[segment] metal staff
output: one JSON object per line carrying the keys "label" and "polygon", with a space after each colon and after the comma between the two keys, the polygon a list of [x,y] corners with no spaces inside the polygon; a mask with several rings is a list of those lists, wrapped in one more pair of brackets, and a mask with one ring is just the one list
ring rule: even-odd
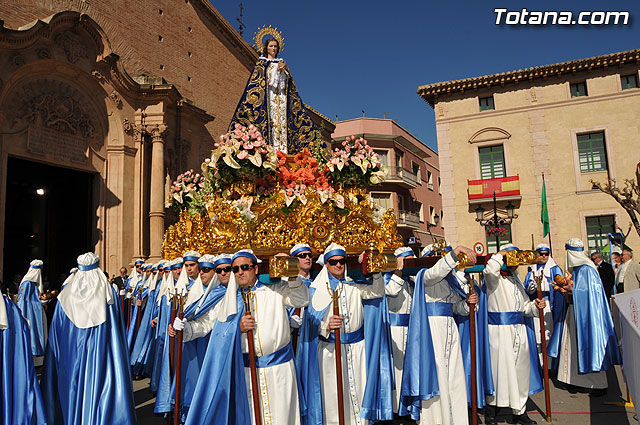
{"label": "metal staff", "polygon": [[[469,308],[470,312],[469,316],[470,334],[470,345],[471,367],[471,396],[472,418],[472,425],[477,425],[477,378],[476,349],[476,338],[475,311],[476,303],[469,303]],[[469,287],[469,294],[474,294],[475,292],[474,286],[475,280],[471,274],[468,281]]]}
{"label": "metal staff", "polygon": [[[255,425],[262,425],[261,409],[260,406],[259,390],[257,378],[257,370],[255,352],[255,346],[253,334],[253,330],[247,330],[248,353],[250,368],[251,385],[253,402]],[[249,288],[247,291],[242,291],[242,295],[245,306],[245,316],[251,316],[251,292]]]}
{"label": "metal staff", "polygon": [[[182,358],[182,353],[183,331],[176,331],[177,344],[175,356],[176,361],[175,368],[176,373],[175,384],[175,395],[174,418],[174,425],[179,425],[181,416],[180,412],[181,402],[180,404],[181,396],[181,380]],[[178,295],[177,302],[179,309],[178,317],[182,320],[184,317],[184,307],[185,299],[182,295]]]}
{"label": "metal staff", "polygon": [[[549,377],[547,363],[548,362],[547,355],[547,345],[545,336],[546,332],[545,333],[544,310],[538,307],[540,323],[540,330],[543,365],[545,396],[546,418],[547,423],[552,421],[551,413],[550,394]],[[541,286],[544,274],[537,275],[532,272],[533,278],[537,286],[538,299],[542,300],[542,290]]]}
{"label": "metal staff", "polygon": [[[294,329],[293,331],[292,340],[292,344],[294,352],[294,356],[296,354],[298,338],[299,333],[299,329]],[[294,311],[294,315],[297,315],[299,318],[301,313],[301,308],[296,308]]]}
{"label": "metal staff", "polygon": [[[334,329],[335,346],[336,375],[338,406],[339,425],[345,425],[344,403],[343,394],[342,369],[341,352],[340,329]],[[333,316],[340,316],[339,307],[340,291],[331,289],[327,282],[327,287],[331,294],[333,303]]]}

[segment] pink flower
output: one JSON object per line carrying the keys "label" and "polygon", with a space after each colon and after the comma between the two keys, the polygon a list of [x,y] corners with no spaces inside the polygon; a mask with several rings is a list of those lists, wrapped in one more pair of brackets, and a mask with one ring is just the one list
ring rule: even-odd
{"label": "pink flower", "polygon": [[238,159],[244,159],[248,156],[248,152],[246,151],[239,151],[237,155]]}
{"label": "pink flower", "polygon": [[287,196],[291,197],[293,194],[293,190],[289,188],[289,189],[286,190],[286,192]]}
{"label": "pink flower", "polygon": [[211,159],[210,158],[206,158],[205,161],[205,163],[209,164],[211,161]]}

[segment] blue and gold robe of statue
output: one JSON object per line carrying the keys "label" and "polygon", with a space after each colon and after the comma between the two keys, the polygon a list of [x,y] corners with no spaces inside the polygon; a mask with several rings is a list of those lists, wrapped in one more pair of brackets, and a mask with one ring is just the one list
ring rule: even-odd
{"label": "blue and gold robe of statue", "polygon": [[[270,62],[264,58],[260,58],[253,69],[229,126],[229,131],[233,130],[236,123],[247,127],[252,124],[257,128],[269,145],[273,146],[268,100],[267,79],[267,69]],[[287,154],[294,154],[301,151],[320,136],[299,95],[293,79],[289,78],[286,89],[287,101]]]}

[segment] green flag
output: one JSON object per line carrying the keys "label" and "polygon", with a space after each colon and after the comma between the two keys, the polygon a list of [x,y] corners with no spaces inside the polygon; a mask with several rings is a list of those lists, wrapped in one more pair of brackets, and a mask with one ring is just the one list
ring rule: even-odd
{"label": "green flag", "polygon": [[543,177],[542,195],[541,208],[541,220],[543,227],[543,238],[547,236],[550,232],[550,225],[546,195],[546,187],[544,178],[544,174]]}

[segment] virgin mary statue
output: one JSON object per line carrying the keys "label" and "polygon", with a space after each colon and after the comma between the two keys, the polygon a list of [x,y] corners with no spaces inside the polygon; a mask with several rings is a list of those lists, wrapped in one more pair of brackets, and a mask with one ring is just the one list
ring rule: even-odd
{"label": "virgin mary statue", "polygon": [[251,74],[228,129],[232,131],[237,123],[246,126],[253,124],[273,147],[285,153],[294,154],[302,150],[319,136],[317,129],[310,117],[299,95],[289,70],[282,58],[278,57],[281,47],[281,37],[279,33],[269,27],[261,30],[256,36],[259,41],[260,32],[267,30],[271,30],[270,34],[274,34],[276,38],[270,37],[264,41],[262,52]]}

